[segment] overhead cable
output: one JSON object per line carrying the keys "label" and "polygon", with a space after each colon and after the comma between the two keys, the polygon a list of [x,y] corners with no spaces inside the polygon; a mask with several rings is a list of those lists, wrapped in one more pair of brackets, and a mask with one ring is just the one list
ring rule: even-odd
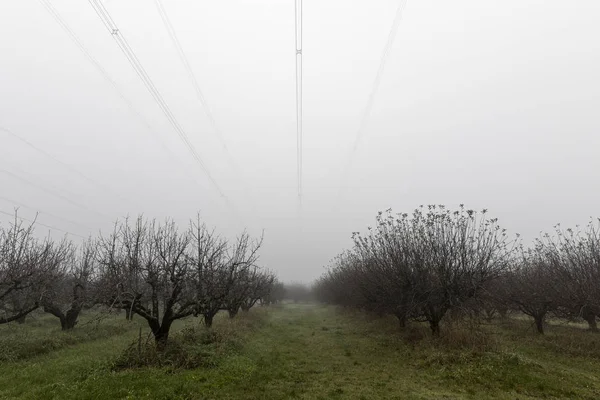
{"label": "overhead cable", "polygon": [[[125,104],[129,110],[153,136],[157,142],[172,160],[181,164],[181,159],[176,156],[163,141],[158,133],[151,125],[145,117],[136,109],[131,101],[126,97],[121,89],[114,79],[109,74],[99,61],[94,57],[91,54],[75,33],[56,9],[49,0],[39,0],[49,13],[56,21],[86,58],[96,69],[110,85],[119,97]],[[184,170],[187,176],[197,185],[202,187],[191,175],[186,167]]]}
{"label": "overhead cable", "polygon": [[81,209],[105,218],[112,220],[112,217],[102,213],[89,208],[85,205],[75,201],[52,189],[46,188],[14,173],[0,168],[0,173],[3,173],[30,186],[34,187],[43,191],[68,203]]}
{"label": "overhead cable", "polygon": [[219,127],[213,114],[200,87],[199,83],[188,59],[178,38],[175,30],[161,0],[155,0],[155,4],[164,26],[173,44],[193,86],[198,100],[207,117],[213,132],[217,137],[219,141],[231,167],[241,180],[247,191],[249,190],[244,180],[242,172],[232,156],[230,152],[226,141],[222,131]]}
{"label": "overhead cable", "polygon": [[303,10],[303,0],[295,0],[295,42],[296,64],[296,111],[297,161],[297,193],[300,205],[302,200],[302,182],[303,156],[302,152],[303,148],[303,135],[302,94],[302,71],[302,44]]}
{"label": "overhead cable", "polygon": [[46,215],[63,221],[69,224],[78,226],[92,232],[90,231],[94,231],[90,228],[77,222],[71,220],[57,215],[49,212],[43,211],[35,207],[30,206],[18,201],[8,198],[4,196],[0,196],[0,200],[3,200],[15,206],[26,208],[36,212],[40,214]]}
{"label": "overhead cable", "polygon": [[214,178],[198,152],[190,141],[184,129],[180,124],[166,103],[131,47],[100,0],[88,0],[88,1],[127,59],[136,73],[172,126],[187,149],[201,169],[206,175],[213,186],[223,200],[231,207],[232,206],[228,199]]}
{"label": "overhead cable", "polygon": [[22,220],[32,223],[32,224],[42,226],[47,228],[53,230],[65,233],[65,234],[81,238],[85,240],[88,239],[87,237],[77,234],[49,225],[41,223],[36,220],[34,220],[26,218],[13,214],[0,210],[0,214],[6,215],[11,217],[15,217]]}
{"label": "overhead cable", "polygon": [[343,172],[341,185],[338,194],[338,200],[342,197],[347,181],[351,166],[361,139],[364,134],[373,106],[376,95],[379,89],[384,70],[396,37],[400,22],[401,22],[407,2],[407,0],[400,0],[392,25],[390,29],[386,43],[381,56],[379,66],[368,97],[366,105],[361,116],[360,123],[353,142],[352,148]]}
{"label": "overhead cable", "polygon": [[36,151],[42,154],[56,163],[61,165],[61,166],[77,175],[81,178],[94,186],[98,187],[101,191],[110,193],[119,198],[126,201],[132,203],[131,201],[126,199],[121,195],[117,192],[111,189],[105,185],[94,180],[86,175],[82,172],[76,168],[62,161],[57,158],[34,144],[26,139],[22,136],[13,132],[13,131],[1,126],[0,125],[0,130],[5,132],[12,136]]}

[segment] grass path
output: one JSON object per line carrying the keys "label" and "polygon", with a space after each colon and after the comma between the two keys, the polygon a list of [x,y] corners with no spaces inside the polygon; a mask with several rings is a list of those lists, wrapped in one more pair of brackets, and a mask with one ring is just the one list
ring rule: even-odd
{"label": "grass path", "polygon": [[256,331],[248,334],[242,348],[226,356],[216,367],[176,372],[151,368],[114,372],[110,368],[110,363],[135,337],[134,331],[118,336],[83,343],[23,361],[0,365],[0,398],[61,399],[115,399],[119,398],[176,399],[438,399],[486,398],[515,399],[540,398],[600,398],[600,367],[597,360],[570,358],[566,360],[555,354],[546,354],[530,346],[521,351],[518,345],[498,352],[478,354],[462,351],[441,351],[432,346],[407,344],[388,326],[367,323],[364,319],[340,314],[333,309],[314,305],[287,305],[269,311],[266,322]]}

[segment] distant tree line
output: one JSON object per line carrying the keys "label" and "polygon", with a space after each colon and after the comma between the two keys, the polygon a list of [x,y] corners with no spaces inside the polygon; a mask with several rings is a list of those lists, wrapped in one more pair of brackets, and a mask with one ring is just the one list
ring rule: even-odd
{"label": "distant tree line", "polygon": [[284,299],[293,301],[294,303],[305,302],[311,302],[314,298],[313,293],[310,286],[306,284],[297,282],[292,282],[284,285],[283,290],[284,290],[283,295]]}
{"label": "distant tree line", "polygon": [[247,311],[259,302],[266,304],[276,303],[283,298],[282,285],[272,273],[259,267],[257,263],[263,238],[253,239],[245,232],[232,241],[228,241],[204,225],[198,218],[190,222],[188,227],[181,229],[172,221],[159,222],[142,218],[118,220],[110,234],[92,238],[77,246],[68,240],[54,241],[49,238],[40,239],[34,233],[35,223],[26,224],[15,215],[14,223],[0,226],[0,324],[23,321],[28,314],[38,309],[57,317],[64,331],[75,327],[82,310],[98,305],[125,311],[128,320],[137,315],[146,320],[158,345],[166,344],[173,321],[190,316],[201,316],[209,328],[219,310],[226,310],[233,319],[239,310]]}
{"label": "distant tree line", "polygon": [[506,316],[509,312],[526,314],[532,318],[539,333],[543,333],[546,319],[550,316],[571,321],[584,319],[592,331],[598,331],[597,320],[600,313],[600,232],[598,221],[592,221],[583,229],[563,229],[557,224],[554,234],[544,234],[529,247],[523,246],[517,237],[511,240],[495,219],[489,218],[486,210],[478,212],[461,207],[454,212],[443,206],[431,205],[417,208],[412,214],[395,214],[390,211],[378,213],[375,227],[369,228],[367,234],[353,233],[353,248],[340,254],[332,261],[328,271],[315,283],[314,292],[319,301],[380,314],[395,315],[402,327],[410,320],[427,322],[433,335],[439,335],[441,322],[448,313],[465,313],[487,319]]}

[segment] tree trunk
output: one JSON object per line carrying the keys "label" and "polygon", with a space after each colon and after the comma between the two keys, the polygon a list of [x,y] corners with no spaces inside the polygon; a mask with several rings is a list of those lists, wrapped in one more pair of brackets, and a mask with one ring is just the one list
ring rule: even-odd
{"label": "tree trunk", "polygon": [[407,319],[406,317],[406,313],[402,312],[396,312],[395,315],[398,319],[400,328],[405,328],[406,326]]}
{"label": "tree trunk", "polygon": [[76,324],[78,312],[73,318],[73,313],[72,309],[67,312],[67,314],[63,313],[61,309],[56,305],[51,303],[45,305],[43,309],[46,313],[53,315],[59,319],[61,325],[61,329],[63,331],[72,329]]}
{"label": "tree trunk", "polygon": [[126,320],[128,321],[132,321],[133,317],[133,313],[134,314],[130,308],[126,308],[125,311]]}
{"label": "tree trunk", "polygon": [[592,313],[587,313],[584,317],[589,326],[589,330],[592,332],[599,332],[597,324],[596,315]]}
{"label": "tree trunk", "polygon": [[81,310],[80,308],[73,308],[69,310],[68,310],[64,318],[64,323],[61,319],[61,324],[62,330],[70,330],[74,328],[78,321],[78,317]]}
{"label": "tree trunk", "polygon": [[429,322],[430,328],[432,332],[432,336],[437,337],[439,337],[440,333],[439,320],[430,320]]}
{"label": "tree trunk", "polygon": [[163,322],[163,323],[158,329],[158,330],[153,332],[157,349],[163,351],[166,346],[172,321]]}
{"label": "tree trunk", "polygon": [[497,310],[493,309],[485,309],[485,315],[486,315],[485,319],[487,322],[491,322],[494,318],[496,314]]}
{"label": "tree trunk", "polygon": [[207,313],[205,314],[204,315],[204,320],[205,326],[209,328],[212,326],[213,322],[214,314],[212,313]]}
{"label": "tree trunk", "polygon": [[64,331],[72,330],[74,328],[77,323],[77,318],[69,317],[68,315],[64,315],[62,316],[58,316],[61,326],[61,330]]}
{"label": "tree trunk", "polygon": [[504,320],[507,318],[507,314],[508,310],[505,308],[499,308],[498,311],[499,314],[501,319]]}
{"label": "tree trunk", "polygon": [[228,310],[229,318],[232,319],[238,314],[238,308],[233,308]]}
{"label": "tree trunk", "polygon": [[537,332],[540,334],[544,334],[544,321],[545,313],[543,314],[539,314],[535,316],[534,317],[536,328]]}

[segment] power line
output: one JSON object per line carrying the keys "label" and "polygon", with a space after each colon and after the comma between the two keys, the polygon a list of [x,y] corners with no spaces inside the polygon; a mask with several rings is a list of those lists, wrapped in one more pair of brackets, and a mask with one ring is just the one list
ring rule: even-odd
{"label": "power line", "polygon": [[350,154],[347,161],[342,177],[342,181],[338,195],[338,200],[342,197],[348,177],[349,172],[358,146],[366,128],[369,116],[370,116],[376,95],[378,91],[387,61],[395,40],[399,25],[402,19],[406,5],[408,0],[400,0],[384,49],[382,53],[378,69],[365,107],[363,111]]}
{"label": "power line", "polygon": [[204,172],[215,189],[231,208],[231,204],[210,172],[208,168],[195,148],[189,139],[185,131],[173,114],[144,68],[115,23],[110,14],[103,5],[101,0],[87,0],[112,36],[138,76],[142,81],[167,119],[170,123],[196,162]]}
{"label": "power line", "polygon": [[18,175],[4,169],[0,169],[0,173],[4,173],[14,178],[31,186],[39,189],[58,198],[75,206],[89,212],[108,219],[113,219],[107,215],[91,209],[86,206],[82,204],[72,200],[65,196],[51,189],[45,188]]}
{"label": "power line", "polygon": [[37,225],[45,227],[49,229],[59,231],[69,235],[75,236],[81,238],[85,240],[89,238],[68,231],[38,222],[36,219],[33,220],[26,218],[18,216],[16,214],[13,214],[0,210],[0,214],[3,214],[14,218],[15,217],[22,220],[30,222],[35,225]]}
{"label": "power line", "polygon": [[16,138],[31,148],[44,155],[55,162],[61,165],[68,170],[76,174],[81,178],[94,186],[96,186],[103,191],[108,192],[121,199],[127,201],[132,202],[126,199],[118,193],[112,190],[108,187],[94,180],[83,173],[76,168],[60,160],[54,156],[42,149],[38,147],[23,137],[4,127],[0,126],[0,130],[3,131]]}
{"label": "power line", "polygon": [[[153,136],[170,158],[180,163],[181,159],[176,157],[172,151],[167,147],[156,131],[142,114],[135,108],[133,104],[124,94],[114,79],[110,76],[106,70],[95,57],[93,57],[89,51],[51,3],[49,0],[39,0],[40,2],[86,58],[96,69],[110,85],[117,94],[120,99],[125,103],[129,110]],[[184,168],[186,174],[197,186],[202,187],[189,173],[188,169]]]}
{"label": "power line", "polygon": [[229,163],[243,183],[247,191],[247,187],[244,181],[242,172],[229,151],[225,138],[222,131],[219,127],[202,91],[188,59],[178,38],[175,30],[170,20],[161,0],[155,0],[155,4],[164,26],[175,48],[193,86],[197,97],[209,121],[213,132],[217,137],[221,144]]}
{"label": "power line", "polygon": [[301,204],[302,198],[302,176],[303,160],[302,155],[303,143],[303,132],[302,97],[302,36],[303,14],[302,0],[295,0],[295,36],[296,58],[296,114],[297,145],[297,187],[299,204]]}
{"label": "power line", "polygon": [[35,211],[40,214],[46,215],[63,221],[72,225],[76,225],[90,231],[94,231],[88,227],[77,222],[72,221],[68,219],[49,212],[43,211],[37,208],[29,206],[21,202],[2,196],[0,196],[0,200],[4,200],[17,206],[29,209]]}

